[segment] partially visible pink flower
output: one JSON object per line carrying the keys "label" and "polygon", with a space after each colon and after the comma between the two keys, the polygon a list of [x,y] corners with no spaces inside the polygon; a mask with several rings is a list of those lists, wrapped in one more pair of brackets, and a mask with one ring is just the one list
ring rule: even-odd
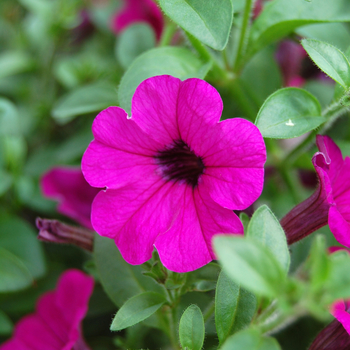
{"label": "partially visible pink flower", "polygon": [[0,350],[86,350],[90,350],[83,339],[81,331],[81,322],[87,313],[89,299],[92,293],[94,283],[93,278],[78,270],[72,269],[62,274],[59,280],[55,291],[45,293],[38,301],[35,313],[26,316],[17,323],[12,338],[0,346]]}
{"label": "partially visible pink flower", "polygon": [[41,179],[41,188],[43,195],[51,199],[59,200],[59,204],[57,210],[61,213],[75,220],[87,228],[92,229],[90,218],[92,202],[99,190],[90,186],[86,181],[82,173],[80,168],[64,167],[56,167],[44,174]]}
{"label": "partially visible pink flower", "polygon": [[254,4],[253,12],[252,16],[254,20],[259,16],[263,8],[263,0],[256,0]]}
{"label": "partially visible pink flower", "polygon": [[341,151],[331,138],[327,136],[317,135],[316,141],[319,151],[313,156],[312,161],[318,177],[319,185],[315,193],[310,197],[291,210],[281,221],[283,227],[287,236],[288,243],[291,244],[310,234],[328,223],[330,229],[338,242],[345,246],[350,247],[350,157],[343,159]]}
{"label": "partially visible pink flower", "polygon": [[280,67],[283,79],[283,85],[293,87],[299,87],[303,85],[306,80],[301,76],[303,60],[308,56],[302,45],[291,40],[283,40],[278,46],[275,57]]}
{"label": "partially visible pink flower", "polygon": [[92,223],[97,233],[114,239],[125,260],[132,264],[141,264],[151,258],[154,244],[163,263],[171,271],[186,272],[199,268],[215,258],[210,240],[216,233],[243,234],[243,225],[232,210],[243,210],[255,201],[262,191],[266,153],[263,139],[257,127],[247,120],[236,118],[219,122],[223,106],[219,93],[205,81],[194,78],[183,81],[171,76],[164,75],[150,78],[142,82],[136,90],[132,100],[132,111],[130,119],[121,108],[111,107],[101,112],[93,123],[94,138],[82,158],[82,168],[84,175],[91,186],[108,188],[96,196],[92,206]]}
{"label": "partially visible pink flower", "polygon": [[119,11],[115,15],[112,19],[112,28],[115,33],[119,33],[125,29],[129,26],[136,23],[143,22],[147,23],[154,29],[156,36],[157,40],[159,40],[164,26],[163,16],[161,11],[153,0],[124,0],[124,7]]}
{"label": "partially visible pink flower", "polygon": [[350,250],[347,248],[339,246],[332,246],[328,248],[328,252],[331,254],[336,252],[339,251],[345,251],[350,254]]}
{"label": "partially visible pink flower", "polygon": [[350,307],[350,303],[346,301],[342,300],[339,300],[332,304],[330,312],[343,326],[346,331],[350,336],[350,313],[349,315]]}

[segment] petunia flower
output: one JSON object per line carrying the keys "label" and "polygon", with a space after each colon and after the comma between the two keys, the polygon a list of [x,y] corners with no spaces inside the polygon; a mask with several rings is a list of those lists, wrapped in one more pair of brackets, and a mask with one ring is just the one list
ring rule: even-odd
{"label": "petunia flower", "polygon": [[124,7],[119,11],[116,14],[112,19],[112,29],[115,33],[119,33],[129,26],[136,23],[143,22],[147,23],[153,28],[156,35],[157,40],[159,40],[163,30],[164,24],[163,16],[161,11],[153,0],[124,0]]}
{"label": "petunia flower", "polygon": [[286,233],[287,239],[289,244],[296,242],[320,228],[328,224],[331,231],[338,242],[345,246],[350,247],[350,161],[349,157],[343,159],[341,151],[331,138],[327,136],[317,135],[316,142],[319,151],[313,156],[312,161],[318,177],[319,183],[317,190],[307,199],[295,207],[281,220],[281,224]]}
{"label": "petunia flower", "polygon": [[237,118],[219,122],[223,106],[219,93],[205,81],[194,78],[183,81],[171,76],[163,75],[147,79],[138,86],[133,97],[131,118],[120,107],[111,107],[101,112],[95,119],[92,127],[94,138],[83,156],[82,163],[83,174],[91,186],[107,188],[95,197],[92,207],[92,226],[101,235],[114,239],[124,259],[131,264],[141,264],[151,258],[154,244],[157,249],[163,264],[172,271],[185,272],[199,268],[215,258],[211,244],[211,237],[217,233],[243,234],[243,225],[232,210],[243,210],[255,201],[262,191],[266,153],[264,142],[259,130],[249,121]]}
{"label": "petunia flower", "polygon": [[86,181],[82,173],[80,168],[64,167],[56,167],[44,174],[41,179],[40,185],[43,195],[51,199],[59,200],[59,204],[57,210],[61,213],[75,220],[87,228],[92,229],[90,218],[92,201],[99,190],[90,186]]}
{"label": "petunia flower", "polygon": [[37,304],[35,313],[26,316],[17,323],[12,338],[0,346],[0,350],[37,350],[41,349],[50,350],[88,350],[90,349],[83,339],[81,331],[81,323],[87,311],[89,299],[92,293],[94,283],[93,278],[78,270],[72,269],[63,273],[59,280],[55,291],[48,292],[41,296]]}

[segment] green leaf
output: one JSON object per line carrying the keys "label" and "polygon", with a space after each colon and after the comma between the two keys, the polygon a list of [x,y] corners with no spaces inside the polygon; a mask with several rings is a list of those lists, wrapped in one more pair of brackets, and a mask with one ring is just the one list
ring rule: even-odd
{"label": "green leaf", "polygon": [[93,112],[98,112],[108,107],[117,105],[117,101],[116,88],[111,84],[107,82],[99,82],[73,90],[59,99],[54,106],[52,111],[52,115],[57,122],[61,124],[65,124],[72,120],[77,116]]}
{"label": "green leaf", "polygon": [[322,70],[329,76],[345,88],[347,88],[350,84],[350,66],[348,61],[345,55],[338,49],[334,46],[325,42],[320,41],[312,39],[305,39],[301,41],[304,48],[307,52],[310,57],[321,70]]}
{"label": "green leaf", "polygon": [[350,256],[348,252],[344,251],[339,251],[330,255],[329,275],[324,285],[325,290],[328,292],[329,302],[330,303],[338,299],[350,299],[350,273],[349,275],[350,267]]}
{"label": "green leaf", "polygon": [[221,272],[217,284],[215,299],[215,323],[218,337],[221,345],[225,341],[228,336],[246,327],[250,322],[256,310],[257,302],[255,296],[230,279],[224,272]]}
{"label": "green leaf", "polygon": [[112,322],[110,329],[113,331],[118,331],[124,329],[140,322],[144,320],[150,316],[158,310],[166,301],[165,296],[157,293],[151,292],[145,292],[135,296],[130,299],[119,309]]}
{"label": "green leaf", "polygon": [[347,25],[343,23],[320,23],[318,24],[314,24],[301,27],[297,29],[296,33],[302,37],[307,38],[319,40],[332,43],[335,46],[344,51],[348,48],[350,40],[350,34],[347,28]]}
{"label": "green leaf", "polygon": [[[240,77],[243,87],[254,100],[258,109],[262,105],[266,98],[281,87],[282,83],[280,68],[279,68],[275,59],[275,47],[270,46],[258,52],[245,66]],[[257,72],[259,72],[259,77],[257,80]]]}
{"label": "green leaf", "polygon": [[13,179],[12,175],[7,172],[0,170],[0,196],[1,196],[11,187],[13,180]]}
{"label": "green leaf", "polygon": [[153,30],[149,25],[141,23],[137,23],[139,24],[132,25],[126,28],[119,36],[116,43],[115,54],[122,67],[126,69],[133,61],[137,57],[144,52],[154,47],[156,42],[155,34]]}
{"label": "green leaf", "polygon": [[247,232],[247,236],[261,242],[265,246],[269,249],[285,271],[287,273],[289,269],[290,261],[290,256],[286,239],[286,236],[278,220],[269,208],[265,204],[256,210],[253,215],[250,221]]}
{"label": "green leaf", "polygon": [[219,350],[241,350],[245,349],[254,350],[282,350],[278,343],[274,338],[261,336],[258,330],[248,329],[239,332],[229,338]]}
{"label": "green leaf", "polygon": [[94,242],[94,257],[96,266],[100,281],[111,300],[120,308],[129,298],[145,291],[152,291],[162,293],[162,288],[154,282],[154,280],[142,274],[142,267],[138,265],[131,265],[126,262],[121,255],[113,240],[108,238],[102,237],[96,234]]}
{"label": "green leaf", "polygon": [[179,336],[181,345],[183,349],[192,350],[201,350],[204,343],[205,331],[204,321],[202,313],[200,309],[197,305],[190,305],[185,311],[182,316],[180,320],[179,329]]}
{"label": "green leaf", "polygon": [[0,311],[0,336],[5,336],[10,335],[13,329],[13,324],[9,317],[1,310]]}
{"label": "green leaf", "polygon": [[326,244],[325,237],[321,235],[317,235],[315,238],[311,247],[309,260],[307,266],[309,269],[311,277],[310,279],[312,290],[316,291],[322,288],[327,280],[330,272],[330,264],[329,257],[327,253],[327,248]]}
{"label": "green leaf", "polygon": [[29,271],[20,259],[16,256],[7,250],[0,247],[0,293],[17,291],[25,288],[29,286],[32,282],[32,277]]}
{"label": "green leaf", "polygon": [[129,67],[125,73],[121,81],[118,92],[118,98],[120,102],[120,106],[130,114],[131,110],[131,99],[138,85],[144,80],[153,76],[166,74],[174,76],[183,80],[191,77],[204,78],[210,67],[208,64],[203,65],[201,61],[192,53],[188,49],[177,47],[163,47],[152,49],[139,56]]}
{"label": "green leaf", "polygon": [[269,44],[282,38],[293,32],[297,28],[301,26],[314,23],[333,22],[345,22],[350,21],[350,9],[348,0],[334,0],[330,1],[318,0],[307,1],[303,0],[276,0],[266,4],[263,11],[253,23],[250,34],[249,46],[249,51],[248,55],[251,56],[261,49]]}
{"label": "green leaf", "polygon": [[162,9],[168,16],[182,28],[190,33],[205,44],[217,50],[223,50],[226,46],[232,25],[233,13],[233,9],[232,0],[221,0],[219,5],[214,1],[186,0],[160,0],[159,2]]}
{"label": "green leaf", "polygon": [[0,98],[0,135],[17,135],[21,133],[20,124],[19,120],[17,107],[10,101],[4,98]]}
{"label": "green leaf", "polygon": [[43,250],[41,244],[36,237],[36,231],[24,221],[18,217],[14,216],[0,216],[0,246],[15,255],[26,267],[33,278],[38,278],[43,276],[46,271],[46,267]]}
{"label": "green leaf", "polygon": [[217,235],[214,239],[214,247],[218,258],[228,276],[233,279],[236,283],[240,284],[245,288],[255,293],[269,297],[276,297],[284,287],[286,276],[281,266],[271,254],[270,251],[259,242],[242,237],[226,236]]}
{"label": "green leaf", "polygon": [[273,138],[293,138],[301,135],[316,128],[326,121],[325,117],[321,117],[321,108],[317,99],[307,91],[297,88],[290,87],[281,89],[269,96],[260,109],[256,119],[255,123],[264,137]]}
{"label": "green leaf", "polygon": [[247,230],[249,223],[250,219],[248,215],[246,213],[242,212],[239,215],[239,217],[242,223],[244,228],[244,232],[247,232]]}
{"label": "green leaf", "polygon": [[32,61],[30,57],[23,52],[9,51],[0,55],[0,78],[2,78],[16,74],[21,73],[30,69],[32,65]]}

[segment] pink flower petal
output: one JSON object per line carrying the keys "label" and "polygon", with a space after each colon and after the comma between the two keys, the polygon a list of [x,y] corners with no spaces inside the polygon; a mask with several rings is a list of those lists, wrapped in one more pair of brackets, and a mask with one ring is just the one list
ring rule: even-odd
{"label": "pink flower petal", "polygon": [[151,0],[124,0],[125,4],[124,8],[116,14],[116,15],[112,20],[112,28],[116,34],[120,32],[130,25],[140,22],[145,22],[152,26],[156,34],[157,39],[159,40],[163,29],[164,23],[162,13],[155,3]]}
{"label": "pink flower petal", "polygon": [[156,166],[153,157],[159,145],[155,141],[150,139],[136,124],[133,120],[127,119],[127,115],[120,107],[109,107],[98,115],[93,124],[93,132],[95,140],[91,142],[82,159],[82,170],[85,177],[91,186],[99,187],[118,188],[135,181],[140,180],[150,173],[155,171]]}
{"label": "pink flower petal", "polygon": [[81,345],[85,345],[84,349],[89,349],[83,340],[81,335],[80,324],[86,313],[89,299],[92,293],[94,282],[92,278],[77,270],[71,269],[62,274],[55,291],[46,293],[39,299],[35,313],[25,317],[16,325],[13,337],[0,347],[1,350],[59,350],[71,350],[77,342]]}
{"label": "pink flower petal", "polygon": [[188,186],[183,188],[185,191],[180,204],[180,210],[170,229],[165,233],[157,237],[155,244],[163,264],[170,270],[181,273],[191,271],[197,269],[215,259],[215,256],[212,249],[211,240],[214,235],[219,233],[238,234],[243,234],[243,228],[242,224],[238,218],[232,211],[222,208],[212,200],[205,190],[193,189]]}
{"label": "pink flower petal", "polygon": [[74,339],[63,339],[56,334],[53,329],[51,325],[47,324],[44,320],[36,315],[29,315],[24,318],[17,324],[15,332],[15,337],[25,344],[30,349],[63,350],[66,344],[72,347],[76,340]]}
{"label": "pink flower petal", "polygon": [[346,310],[346,306],[344,301],[341,300],[334,303],[331,308],[331,314],[342,324],[344,328],[350,336],[350,315]]}
{"label": "pink flower petal", "polygon": [[216,137],[211,140],[212,144],[204,154],[203,161],[206,167],[203,177],[204,184],[208,186],[211,197],[219,204],[226,208],[238,210],[245,209],[259,197],[263,188],[264,164],[266,160],[266,151],[264,142],[260,132],[255,125],[243,119],[237,118],[220,122],[216,127],[217,130]]}
{"label": "pink flower petal", "polygon": [[343,159],[342,154],[340,149],[330,137],[325,135],[316,135],[316,143],[319,151],[325,155],[326,161],[329,164],[331,164],[329,170],[329,176],[332,182],[334,182],[337,175],[343,165]]}
{"label": "pink flower petal", "polygon": [[116,244],[125,260],[131,264],[140,264],[150,259],[152,255],[154,241],[158,235],[167,231],[172,223],[172,218],[178,209],[178,203],[182,187],[173,182],[165,182],[159,177],[154,175],[130,186],[114,190],[101,191],[95,199],[93,206],[92,223],[97,232],[104,236],[110,237],[115,239]]}
{"label": "pink flower petal", "polygon": [[202,138],[207,138],[209,128],[216,125],[220,120],[223,108],[222,100],[217,90],[205,81],[195,78],[191,78],[182,82],[178,93],[177,114],[177,125],[181,139],[189,145],[196,152],[201,152],[194,147],[199,141]]}
{"label": "pink flower petal", "polygon": [[177,78],[167,75],[153,77],[145,80],[137,88],[132,99],[132,118],[141,129],[162,145],[162,148],[173,143],[174,140],[180,140],[180,135],[177,120],[177,108],[179,91],[181,84],[181,80]]}
{"label": "pink flower petal", "polygon": [[60,203],[58,207],[58,211],[77,221],[86,227],[92,228],[90,221],[91,206],[93,199],[99,190],[90,186],[86,181],[80,169],[79,168],[65,167],[57,167],[44,174],[41,180],[41,188],[44,196],[58,200]]}
{"label": "pink flower petal", "polygon": [[88,303],[93,290],[94,282],[93,278],[84,274],[78,270],[72,269],[65,272],[61,277],[58,283],[58,287],[56,293],[57,306],[64,310],[64,316],[67,321],[68,322],[74,325],[80,323],[88,309]]}
{"label": "pink flower petal", "polygon": [[350,225],[348,221],[346,221],[344,217],[340,214],[339,210],[335,206],[331,206],[329,211],[328,220],[328,224],[330,229],[337,241],[347,247],[350,247]]}

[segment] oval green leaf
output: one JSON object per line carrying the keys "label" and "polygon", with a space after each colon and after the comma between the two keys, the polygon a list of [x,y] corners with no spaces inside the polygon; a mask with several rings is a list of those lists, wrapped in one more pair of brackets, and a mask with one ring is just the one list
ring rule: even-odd
{"label": "oval green leaf", "polygon": [[316,128],[326,121],[325,117],[321,117],[321,107],[317,99],[307,91],[297,88],[290,87],[281,89],[277,91],[268,97],[260,109],[256,119],[255,123],[264,137],[271,138],[293,138],[301,135]]}
{"label": "oval green leaf", "polygon": [[350,87],[350,66],[348,61],[345,55],[338,49],[334,46],[325,42],[313,39],[305,39],[301,41],[302,45],[316,65],[330,77],[341,85],[345,88]]}
{"label": "oval green leaf", "polygon": [[205,332],[205,328],[204,321],[202,313],[200,309],[197,305],[190,305],[185,311],[182,316],[180,320],[179,329],[179,336],[181,345],[183,349],[192,350],[201,350],[204,342]]}
{"label": "oval green leaf", "polygon": [[19,119],[17,107],[10,101],[4,98],[0,98],[0,135],[19,135],[21,132],[20,124]]}
{"label": "oval green leaf", "polygon": [[286,273],[288,272],[290,263],[290,256],[286,239],[285,233],[280,224],[278,220],[269,208],[265,204],[256,210],[253,215],[248,226],[247,235],[249,237],[259,241],[270,250],[278,262],[279,262]]}
{"label": "oval green leaf", "polygon": [[118,331],[127,328],[144,320],[150,316],[154,313],[166,302],[166,298],[162,295],[157,293],[151,292],[146,292],[137,295],[128,300],[118,311],[113,320],[110,329],[113,331]]}
{"label": "oval green leaf", "polygon": [[99,82],[73,90],[59,99],[56,103],[52,111],[52,115],[59,124],[66,124],[77,116],[93,112],[98,112],[108,107],[117,105],[117,101],[116,88],[111,84],[107,82]]}
{"label": "oval green leaf", "polygon": [[182,0],[160,0],[159,2],[162,9],[168,16],[182,28],[190,33],[205,44],[217,50],[223,50],[227,43],[233,19],[233,9],[232,0],[221,0],[219,4],[214,1]]}
{"label": "oval green leaf", "polygon": [[153,30],[149,25],[142,23],[137,23],[139,24],[132,25],[126,28],[119,36],[116,43],[115,53],[118,60],[124,69],[128,68],[128,67],[133,61],[137,57],[144,52],[154,47],[156,42],[155,34]]}
{"label": "oval green leaf", "polygon": [[216,254],[224,269],[228,276],[236,282],[252,292],[269,297],[276,297],[284,287],[286,278],[285,274],[280,265],[272,255],[269,250],[260,243],[246,238],[223,235],[217,235],[214,239],[214,246]]}
{"label": "oval green leaf", "polygon": [[248,329],[239,332],[229,338],[223,345],[220,350],[241,350],[245,349],[254,350],[281,350],[281,348],[277,341],[274,338],[262,336],[257,330],[252,329]]}
{"label": "oval green leaf", "polygon": [[32,277],[29,271],[20,259],[16,256],[7,250],[0,247],[0,293],[17,291],[25,288],[32,284]]}
{"label": "oval green leaf", "polygon": [[13,324],[10,318],[1,310],[0,311],[0,334],[1,336],[5,336],[10,335],[13,329]]}
{"label": "oval green leaf", "polygon": [[256,310],[257,303],[256,298],[253,294],[245,290],[238,284],[233,281],[222,271],[218,279],[215,297],[215,323],[218,337],[221,345],[225,341],[228,336],[246,327],[250,322]]}
{"label": "oval green leaf", "polygon": [[43,276],[46,271],[46,267],[43,250],[41,244],[37,239],[35,230],[23,220],[15,216],[0,216],[0,246],[15,255],[28,270],[32,278],[38,278]]}
{"label": "oval green leaf", "polygon": [[121,106],[129,115],[131,111],[131,99],[138,85],[144,80],[153,76],[166,74],[174,76],[183,80],[191,77],[204,78],[210,67],[208,64],[203,65],[203,64],[195,55],[185,48],[175,47],[162,47],[149,50],[138,57],[129,67],[125,73],[121,81],[118,92],[118,98]]}
{"label": "oval green leaf", "polygon": [[250,57],[258,51],[269,44],[282,38],[293,32],[297,28],[304,25],[315,23],[338,22],[345,22],[350,21],[350,9],[348,0],[331,0],[333,1],[315,0],[310,1],[302,0],[276,0],[266,4],[263,11],[254,22],[251,29],[249,44],[248,43]]}
{"label": "oval green leaf", "polygon": [[146,291],[152,291],[162,293],[162,288],[154,282],[151,278],[147,277],[142,274],[142,267],[138,265],[131,265],[126,262],[121,255],[113,240],[96,234],[94,241],[94,259],[99,279],[105,291],[112,301],[120,308],[129,298]]}

